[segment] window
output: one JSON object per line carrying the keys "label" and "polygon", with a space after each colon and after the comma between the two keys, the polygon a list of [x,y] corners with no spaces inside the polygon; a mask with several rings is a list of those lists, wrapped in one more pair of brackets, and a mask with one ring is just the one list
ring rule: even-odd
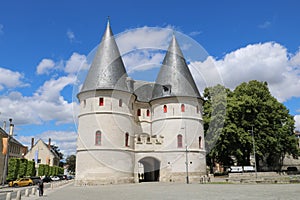
{"label": "window", "polygon": [[199,136],[199,148],[202,149],[202,138],[203,137]]}
{"label": "window", "polygon": [[149,118],[150,114],[150,110],[147,110],[146,114]]}
{"label": "window", "polygon": [[85,109],[86,105],[86,100],[84,100],[83,102],[83,106]]}
{"label": "window", "polygon": [[119,99],[119,107],[122,107],[122,99]]}
{"label": "window", "polygon": [[141,116],[141,109],[138,109],[137,112],[137,116]]}
{"label": "window", "polygon": [[104,98],[100,97],[102,98],[99,98],[99,106],[104,106]]}
{"label": "window", "polygon": [[177,146],[178,148],[182,148],[183,147],[182,142],[182,135],[178,134],[180,135],[177,135]]}
{"label": "window", "polygon": [[125,146],[128,147],[129,147],[129,133],[126,132],[125,135]]}
{"label": "window", "polygon": [[185,112],[185,105],[183,104],[181,104],[181,112]]}
{"label": "window", "polygon": [[164,113],[167,113],[167,106],[165,105],[164,104],[163,109]]}
{"label": "window", "polygon": [[199,113],[199,106],[197,105],[196,109],[196,113]]}
{"label": "window", "polygon": [[95,135],[95,145],[101,145],[101,131],[97,131]]}

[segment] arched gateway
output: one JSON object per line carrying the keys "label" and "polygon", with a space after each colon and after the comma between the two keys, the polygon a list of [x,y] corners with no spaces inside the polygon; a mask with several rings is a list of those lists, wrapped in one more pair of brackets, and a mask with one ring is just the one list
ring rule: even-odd
{"label": "arched gateway", "polygon": [[160,171],[160,162],[158,159],[151,157],[146,157],[139,160],[139,182],[146,182],[159,181]]}

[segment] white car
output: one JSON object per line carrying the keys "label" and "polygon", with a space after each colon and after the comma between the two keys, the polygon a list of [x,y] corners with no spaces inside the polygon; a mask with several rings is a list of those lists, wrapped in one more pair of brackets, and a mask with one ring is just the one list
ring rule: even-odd
{"label": "white car", "polygon": [[52,176],[51,179],[53,181],[59,181],[61,179],[57,176]]}

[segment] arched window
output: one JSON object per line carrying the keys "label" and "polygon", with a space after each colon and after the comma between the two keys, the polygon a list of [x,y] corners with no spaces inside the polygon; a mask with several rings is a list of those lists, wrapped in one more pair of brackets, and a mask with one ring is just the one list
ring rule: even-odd
{"label": "arched window", "polygon": [[128,147],[129,145],[129,133],[127,131],[125,134],[125,146]]}
{"label": "arched window", "polygon": [[137,112],[137,116],[141,116],[141,109],[138,109]]}
{"label": "arched window", "polygon": [[185,105],[183,104],[181,104],[181,112],[185,112]]}
{"label": "arched window", "polygon": [[149,118],[150,114],[150,110],[147,110],[146,116],[147,115]]}
{"label": "arched window", "polygon": [[199,136],[199,148],[202,149],[202,138],[203,137]]}
{"label": "arched window", "polygon": [[95,135],[95,145],[101,145],[101,135],[102,135],[101,131],[97,131]]}
{"label": "arched window", "polygon": [[164,104],[163,109],[164,113],[167,113],[167,106],[165,105]]}
{"label": "arched window", "polygon": [[100,97],[102,98],[99,98],[99,106],[104,106],[104,98]]}
{"label": "arched window", "polygon": [[177,136],[177,146],[178,148],[182,148],[183,147],[182,140],[182,135],[180,134],[178,135]]}
{"label": "arched window", "polygon": [[119,107],[122,107],[122,99],[119,99]]}

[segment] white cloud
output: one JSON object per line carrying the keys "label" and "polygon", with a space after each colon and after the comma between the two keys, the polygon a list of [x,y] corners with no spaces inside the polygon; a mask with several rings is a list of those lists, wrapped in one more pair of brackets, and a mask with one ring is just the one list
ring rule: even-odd
{"label": "white cloud", "polygon": [[295,115],[294,117],[296,130],[299,130],[300,132],[300,115]]}
{"label": "white cloud", "polygon": [[55,68],[55,62],[53,60],[49,59],[43,59],[38,65],[36,69],[38,71],[36,71],[38,75],[45,74],[49,74],[49,72],[54,70]]}
{"label": "white cloud", "polygon": [[136,71],[142,71],[150,69],[156,67],[161,67],[158,65],[163,59],[165,54],[157,51],[153,51],[153,52],[145,50],[140,50],[142,51],[135,51],[131,53],[124,56],[123,55],[123,60],[127,70],[128,74],[130,74]]}
{"label": "white cloud", "polygon": [[66,34],[68,38],[71,43],[75,40],[75,36],[74,32],[69,29]]}
{"label": "white cloud", "polygon": [[129,30],[122,33],[118,35],[116,35],[116,41],[118,45],[121,55],[126,54],[136,49],[167,49],[168,46],[172,35],[172,29],[166,28],[154,28],[146,27],[146,26],[141,28]]}
{"label": "white cloud", "polygon": [[24,77],[24,75],[18,72],[15,72],[8,69],[2,68],[0,66],[0,90],[4,89],[5,87],[10,88],[22,87],[27,85],[22,80]]}
{"label": "white cloud", "polygon": [[77,133],[73,131],[60,131],[50,130],[37,135],[25,136],[17,136],[17,140],[19,141],[30,148],[31,144],[31,138],[34,138],[36,143],[39,139],[41,139],[47,144],[50,137],[51,139],[51,144],[58,146],[61,151],[64,155],[65,159],[68,155],[76,154],[76,149]]}
{"label": "white cloud", "polygon": [[74,52],[66,63],[65,69],[64,69],[66,73],[74,74],[80,70],[86,70],[90,67],[89,66],[87,62],[87,59],[85,55],[81,55],[75,52]]}
{"label": "white cloud", "polygon": [[292,97],[300,97],[300,76],[299,71],[300,59],[298,59],[299,53],[291,57],[287,54],[287,49],[278,43],[270,42],[250,45],[227,54],[222,59],[216,60],[209,57],[204,63],[191,63],[198,65],[198,69],[205,75],[205,80],[210,84],[214,85],[212,80],[217,73],[220,74],[226,87],[233,89],[242,82],[246,82],[252,80],[267,81],[271,92],[278,100],[283,102]]}

